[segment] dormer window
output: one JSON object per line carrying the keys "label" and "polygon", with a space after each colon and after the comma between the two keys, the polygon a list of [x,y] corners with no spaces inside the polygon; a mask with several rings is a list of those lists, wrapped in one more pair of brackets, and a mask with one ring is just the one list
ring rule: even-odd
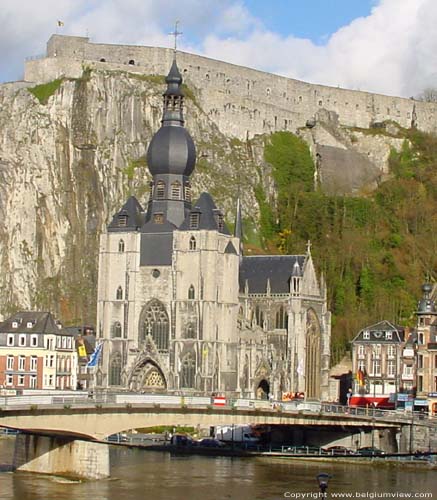
{"label": "dormer window", "polygon": [[177,200],[179,200],[181,195],[181,184],[177,181],[171,184],[171,198]]}
{"label": "dormer window", "polygon": [[14,329],[18,328],[19,324],[17,321],[13,321],[12,324],[12,328],[16,328]]}
{"label": "dormer window", "polygon": [[156,185],[156,199],[164,199],[165,195],[165,183],[162,181],[158,181]]}
{"label": "dormer window", "polygon": [[223,231],[224,225],[224,219],[223,215],[219,210],[215,211],[214,215],[218,229],[219,231]]}
{"label": "dormer window", "polygon": [[370,332],[368,331],[364,331],[363,334],[363,339],[367,339],[366,340],[370,339]]}
{"label": "dormer window", "polygon": [[200,217],[200,213],[198,212],[192,212],[190,215],[190,229],[198,229],[199,227]]}
{"label": "dormer window", "polygon": [[34,328],[32,327],[36,324],[35,323],[32,319],[32,321],[28,321],[27,324],[27,328]]}
{"label": "dormer window", "polygon": [[162,213],[155,213],[153,217],[153,220],[155,224],[163,224],[164,222],[164,214]]}
{"label": "dormer window", "polygon": [[118,217],[118,227],[125,227],[127,226],[128,216],[125,214],[120,214]]}
{"label": "dormer window", "polygon": [[385,336],[387,340],[392,340],[392,331],[386,331]]}
{"label": "dormer window", "polygon": [[189,183],[187,183],[184,188],[185,190],[185,200],[189,202],[191,202],[191,187]]}
{"label": "dormer window", "polygon": [[119,241],[118,250],[121,254],[122,253],[125,251],[125,244],[123,240],[121,240]]}

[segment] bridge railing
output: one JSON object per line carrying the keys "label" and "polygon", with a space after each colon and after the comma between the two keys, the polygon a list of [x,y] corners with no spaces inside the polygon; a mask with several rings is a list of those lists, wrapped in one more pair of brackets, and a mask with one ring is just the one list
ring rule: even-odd
{"label": "bridge railing", "polygon": [[69,408],[73,406],[94,406],[104,404],[117,406],[138,405],[148,405],[215,408],[229,408],[268,411],[273,409],[288,414],[314,414],[326,416],[332,415],[341,416],[345,418],[363,418],[377,421],[384,420],[402,423],[422,423],[432,425],[437,425],[437,418],[429,416],[420,412],[403,412],[373,408],[351,407],[328,403],[322,403],[311,401],[296,401],[286,402],[248,399],[242,398],[228,399],[219,406],[214,404],[214,398],[202,396],[154,394],[113,393],[90,394],[83,392],[76,395],[69,394],[64,396],[58,393],[54,395],[0,396],[0,408],[51,406],[52,405],[62,405]]}

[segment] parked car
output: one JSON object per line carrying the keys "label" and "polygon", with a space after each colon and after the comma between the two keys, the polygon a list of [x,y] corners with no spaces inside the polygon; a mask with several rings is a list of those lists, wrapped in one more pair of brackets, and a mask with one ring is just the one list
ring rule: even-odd
{"label": "parked car", "polygon": [[362,447],[357,450],[357,454],[365,456],[372,456],[383,455],[384,453],[383,451],[375,447],[369,446],[367,447]]}
{"label": "parked car", "polygon": [[111,442],[115,442],[119,443],[124,442],[128,442],[128,438],[126,434],[122,433],[116,433],[118,434],[114,434],[107,437],[107,441]]}
{"label": "parked car", "polygon": [[354,455],[355,453],[354,451],[346,447],[339,445],[335,445],[323,449],[324,452],[327,453],[331,455]]}
{"label": "parked car", "polygon": [[222,442],[216,439],[212,438],[204,438],[197,442],[197,446],[206,447],[217,448],[225,446],[226,445]]}

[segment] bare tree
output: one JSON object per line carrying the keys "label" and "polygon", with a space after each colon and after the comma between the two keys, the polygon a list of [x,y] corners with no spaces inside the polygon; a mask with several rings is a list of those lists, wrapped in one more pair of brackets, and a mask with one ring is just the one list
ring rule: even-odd
{"label": "bare tree", "polygon": [[427,102],[437,102],[437,88],[425,88],[416,98],[417,100]]}

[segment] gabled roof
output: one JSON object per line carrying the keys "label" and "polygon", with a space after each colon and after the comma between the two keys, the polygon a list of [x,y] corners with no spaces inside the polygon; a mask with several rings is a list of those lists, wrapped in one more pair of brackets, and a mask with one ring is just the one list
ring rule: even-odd
{"label": "gabled roof", "polygon": [[[292,275],[302,276],[305,259],[304,255],[279,255],[275,256],[244,256],[241,261],[239,278],[240,286],[240,291],[244,292],[247,281],[249,293],[266,293],[267,287],[267,281],[270,280],[271,293],[290,293],[290,279]],[[297,272],[298,267],[294,263],[298,264],[300,272]]]}
{"label": "gabled roof", "polygon": [[[384,320],[374,324],[366,327],[362,329],[352,341],[353,342],[382,343],[394,343],[403,342],[405,335],[405,331],[403,327],[393,325],[393,324],[386,320]],[[385,332],[392,332],[392,338],[387,340]],[[365,333],[368,337],[370,338],[365,338]]]}
{"label": "gabled roof", "polygon": [[231,254],[238,255],[238,254],[232,242],[233,241],[229,241],[225,249],[225,254]]}
{"label": "gabled roof", "polygon": [[[123,206],[120,211],[114,214],[112,222],[108,225],[108,232],[122,232],[135,231],[142,226],[144,220],[143,209],[137,199],[132,195],[126,202]],[[126,217],[126,223],[122,225],[118,224],[121,217]]]}
{"label": "gabled roof", "polygon": [[[21,333],[70,335],[72,335],[59,327],[53,316],[50,312],[20,311],[10,317],[0,324],[0,333]],[[32,323],[31,327],[27,326]],[[17,325],[15,328],[13,323]]]}
{"label": "gabled roof", "polygon": [[218,215],[222,215],[221,211],[216,206],[210,194],[203,191],[196,203],[194,203],[192,209],[179,228],[181,230],[194,230],[190,225],[190,215],[193,213],[200,213],[198,229],[196,230],[216,230],[223,234],[230,235],[230,233],[225,223],[223,221],[223,228],[220,230],[218,226]]}

